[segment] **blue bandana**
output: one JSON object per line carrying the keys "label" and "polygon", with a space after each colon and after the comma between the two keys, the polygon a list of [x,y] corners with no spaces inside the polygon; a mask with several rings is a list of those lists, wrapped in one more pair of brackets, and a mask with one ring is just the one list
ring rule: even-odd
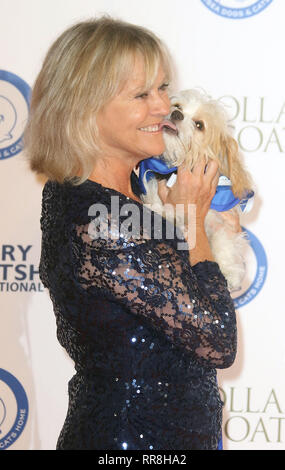
{"label": "blue bandana", "polygon": [[141,161],[139,165],[139,182],[140,188],[143,194],[146,194],[146,190],[143,181],[144,175],[146,178],[147,183],[151,178],[155,177],[154,173],[163,174],[163,175],[172,173],[176,171],[178,167],[173,167],[169,168],[166,162],[155,157],[152,157]]}
{"label": "blue bandana", "polygon": [[[254,193],[253,191],[248,191],[244,198],[241,199],[234,196],[231,187],[231,183],[229,179],[223,175],[220,176],[218,185],[210,207],[215,210],[221,212],[229,210],[238,204],[240,205],[242,212],[249,212],[252,206]],[[156,173],[164,175],[174,173],[177,169],[177,167],[169,167],[165,161],[155,157],[151,157],[140,162],[139,167],[139,185],[143,194],[146,194],[146,190],[143,181],[144,175],[147,182],[154,177]]]}

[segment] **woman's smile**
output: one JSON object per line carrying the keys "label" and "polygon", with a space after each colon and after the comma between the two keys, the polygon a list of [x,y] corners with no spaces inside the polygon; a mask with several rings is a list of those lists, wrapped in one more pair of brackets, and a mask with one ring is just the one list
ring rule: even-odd
{"label": "woman's smile", "polygon": [[140,128],[139,130],[146,132],[152,133],[161,132],[160,128],[160,124],[154,124],[156,125],[152,125],[145,127]]}

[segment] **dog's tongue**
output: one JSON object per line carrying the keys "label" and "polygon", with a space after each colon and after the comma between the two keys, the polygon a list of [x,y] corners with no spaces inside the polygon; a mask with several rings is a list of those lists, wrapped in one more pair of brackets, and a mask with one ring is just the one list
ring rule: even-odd
{"label": "dog's tongue", "polygon": [[176,134],[178,130],[174,123],[172,121],[168,120],[167,121],[166,119],[162,121],[159,126],[159,130],[161,130],[165,127],[172,130],[173,130]]}

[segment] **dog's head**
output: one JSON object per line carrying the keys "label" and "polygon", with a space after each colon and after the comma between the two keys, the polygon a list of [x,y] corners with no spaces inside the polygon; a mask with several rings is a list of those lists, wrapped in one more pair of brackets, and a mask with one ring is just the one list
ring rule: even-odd
{"label": "dog's head", "polygon": [[[244,191],[251,188],[251,180],[249,175],[242,164],[237,142],[230,134],[226,112],[221,104],[196,90],[185,90],[176,95],[171,98],[171,110],[163,128],[163,134],[166,147],[164,154],[164,158],[173,166],[178,166],[185,162],[191,170],[200,156],[205,155],[206,159],[215,159],[219,164],[219,172],[231,179],[233,192],[237,196],[242,197]],[[177,129],[175,132],[174,123]]]}

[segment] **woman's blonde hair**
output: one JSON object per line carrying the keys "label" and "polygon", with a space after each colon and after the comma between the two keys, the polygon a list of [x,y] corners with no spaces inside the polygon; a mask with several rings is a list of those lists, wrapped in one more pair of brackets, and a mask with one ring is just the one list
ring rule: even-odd
{"label": "woman's blonde hair", "polygon": [[94,167],[95,159],[100,153],[99,139],[96,123],[96,113],[110,100],[114,97],[130,74],[135,58],[139,53],[143,57],[146,73],[146,88],[154,81],[159,65],[162,65],[166,74],[170,80],[171,67],[169,55],[165,46],[153,33],[144,28],[104,16],[103,18],[78,23],[66,30],[53,44],[47,54],[34,86],[32,94],[29,119],[25,133],[25,151],[32,170],[59,182],[69,180],[78,185],[87,179]]}

